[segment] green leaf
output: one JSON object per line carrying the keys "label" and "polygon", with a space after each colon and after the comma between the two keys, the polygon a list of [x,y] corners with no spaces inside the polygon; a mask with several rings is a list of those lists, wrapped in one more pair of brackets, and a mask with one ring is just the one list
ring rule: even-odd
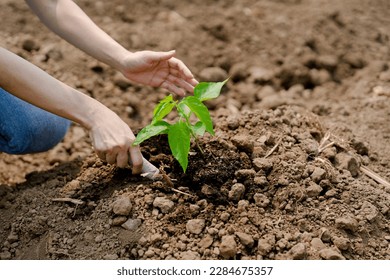
{"label": "green leaf", "polygon": [[206,128],[203,122],[199,121],[196,124],[191,126],[191,128],[194,133],[195,134],[201,136],[203,136],[206,130]]}
{"label": "green leaf", "polygon": [[187,119],[189,118],[191,114],[191,110],[190,109],[187,105],[182,102],[180,102],[177,107],[178,112],[180,116],[185,117],[183,118]]}
{"label": "green leaf", "polygon": [[173,155],[177,159],[183,170],[185,172],[187,168],[188,164],[188,154],[190,150],[190,131],[188,127],[185,122],[180,121],[170,126],[168,134],[168,142]]}
{"label": "green leaf", "polygon": [[172,95],[168,95],[170,96],[166,96],[163,100],[162,99],[159,103],[155,108],[153,114],[154,115],[153,117],[152,124],[161,120],[167,115],[171,112],[175,105],[175,101],[173,99]]}
{"label": "green leaf", "polygon": [[171,126],[170,124],[164,121],[157,121],[159,122],[152,123],[146,126],[138,133],[134,142],[133,141],[133,145],[138,145],[144,141],[154,136],[162,134],[168,134],[168,132]]}
{"label": "green leaf", "polygon": [[200,100],[193,96],[189,96],[184,98],[181,102],[188,106],[191,110],[205,126],[206,131],[207,131],[212,135],[214,135],[213,125],[208,109]]}
{"label": "green leaf", "polygon": [[227,78],[225,81],[221,82],[202,82],[197,85],[194,90],[194,96],[200,100],[201,101],[203,101],[216,98],[220,95],[220,92],[223,86],[228,80]]}

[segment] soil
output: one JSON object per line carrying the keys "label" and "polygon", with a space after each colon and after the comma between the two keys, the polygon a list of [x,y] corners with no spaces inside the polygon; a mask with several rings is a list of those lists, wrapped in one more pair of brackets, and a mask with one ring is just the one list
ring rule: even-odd
{"label": "soil", "polygon": [[[101,162],[93,152],[87,132],[75,123],[61,144],[46,153],[19,156],[0,154],[0,259],[362,259],[390,259],[390,253],[390,125],[390,71],[389,20],[390,2],[386,0],[312,0],[168,1],[93,1],[79,0],[79,4],[98,25],[124,46],[132,50],[177,50],[177,56],[185,62],[199,81],[220,81],[231,77],[219,98],[208,103],[215,125],[216,136],[201,139],[202,154],[193,144],[186,174],[170,154],[166,138],[157,136],[141,145],[145,157],[162,168],[174,185],[131,175],[130,169],[120,169]],[[116,112],[137,132],[149,122],[154,105],[167,94],[164,90],[130,84],[111,68],[94,60],[48,31],[22,1],[1,0],[2,29],[0,34],[2,45],[30,61],[64,82],[96,98]],[[375,172],[376,178],[367,175],[367,170]]]}

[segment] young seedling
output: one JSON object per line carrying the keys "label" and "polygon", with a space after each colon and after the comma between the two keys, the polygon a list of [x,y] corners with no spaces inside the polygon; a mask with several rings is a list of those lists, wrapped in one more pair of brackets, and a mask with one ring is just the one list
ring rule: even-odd
{"label": "young seedling", "polygon": [[[169,146],[173,155],[181,166],[185,173],[188,165],[188,156],[190,149],[191,139],[195,140],[201,152],[203,152],[198,144],[198,137],[203,135],[207,132],[214,136],[213,124],[208,109],[203,102],[207,100],[213,99],[218,97],[223,86],[228,80],[221,82],[202,82],[197,85],[194,90],[194,95],[185,97],[180,100],[174,100],[172,95],[169,95],[159,102],[153,112],[153,118],[150,124],[143,128],[138,134],[133,144],[138,145],[144,141],[154,136],[167,133]],[[163,119],[175,108],[178,115],[176,122],[169,123]],[[191,122],[194,115],[197,121]]]}

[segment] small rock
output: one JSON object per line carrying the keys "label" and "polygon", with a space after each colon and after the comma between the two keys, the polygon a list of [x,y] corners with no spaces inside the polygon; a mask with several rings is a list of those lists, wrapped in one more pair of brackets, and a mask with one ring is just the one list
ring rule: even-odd
{"label": "small rock", "polygon": [[258,240],[258,252],[261,256],[265,256],[273,249],[276,242],[275,236],[271,234],[269,234]]}
{"label": "small rock", "polygon": [[117,254],[108,254],[104,256],[103,259],[106,260],[117,260],[119,258]]}
{"label": "small rock", "polygon": [[162,197],[157,197],[154,199],[153,206],[160,209],[162,213],[167,214],[165,213],[169,213],[172,210],[174,206],[174,202],[166,198]]}
{"label": "small rock", "polygon": [[142,223],[143,222],[139,219],[129,219],[124,223],[123,222],[122,227],[128,230],[132,231],[136,231]]}
{"label": "small rock", "polygon": [[237,244],[234,238],[234,236],[230,235],[226,235],[222,237],[221,243],[219,247],[220,253],[220,255],[226,259],[232,258],[236,255],[237,251]]}
{"label": "small rock", "polygon": [[127,217],[125,216],[116,216],[118,217],[114,217],[112,220],[112,225],[115,226],[119,226],[121,225],[127,221]]}
{"label": "small rock", "polygon": [[323,179],[324,179],[326,175],[326,171],[323,169],[319,167],[315,167],[313,173],[311,174],[311,178],[314,182],[318,183],[319,182]]}
{"label": "small rock", "polygon": [[220,82],[226,79],[228,76],[227,72],[223,69],[219,67],[210,67],[203,69],[199,74],[199,76],[202,81],[213,82]]}
{"label": "small rock", "polygon": [[132,209],[132,204],[130,198],[127,196],[123,196],[119,198],[112,204],[112,209],[115,215],[128,216],[130,213]]}
{"label": "small rock", "polygon": [[253,180],[253,183],[257,186],[261,188],[265,187],[269,185],[269,183],[266,176],[255,176]]}
{"label": "small rock", "polygon": [[198,246],[201,248],[205,248],[203,249],[209,248],[212,244],[214,240],[212,236],[209,234],[207,234],[198,244]]}
{"label": "small rock", "polygon": [[370,222],[373,222],[379,218],[379,212],[377,208],[374,205],[367,201],[364,201],[364,202],[361,208],[360,213],[362,215]]}
{"label": "small rock", "polygon": [[312,247],[318,251],[319,251],[325,248],[326,247],[325,245],[320,238],[313,238],[310,243]]}
{"label": "small rock", "polygon": [[260,207],[264,208],[268,206],[270,202],[270,200],[265,195],[260,193],[256,193],[253,197],[255,201],[255,204]]}
{"label": "small rock", "polygon": [[242,244],[247,247],[252,248],[254,244],[254,240],[251,235],[241,232],[237,232],[234,234],[236,234]]}
{"label": "small rock", "polygon": [[337,227],[341,229],[348,230],[354,232],[356,232],[358,228],[358,222],[355,218],[351,217],[340,217],[342,218],[338,218],[335,220],[336,226]]}
{"label": "small rock", "polygon": [[318,197],[322,191],[323,189],[317,184],[311,181],[309,184],[309,186],[308,188],[307,186],[306,193],[308,197]]}
{"label": "small rock", "polygon": [[306,258],[306,247],[304,243],[299,243],[295,245],[290,249],[289,254],[293,260],[301,260]]}
{"label": "small rock", "polygon": [[329,248],[321,249],[319,253],[321,257],[322,258],[326,260],[345,260],[344,256],[343,256],[338,252],[334,250]]}
{"label": "small rock", "polygon": [[250,154],[253,152],[254,146],[254,141],[249,138],[248,135],[244,135],[240,134],[239,135],[235,135],[232,139],[232,143],[239,149]]}
{"label": "small rock", "polygon": [[240,183],[235,183],[237,184],[234,184],[228,194],[229,199],[233,201],[239,201],[243,196],[245,192],[245,187],[244,185]]}
{"label": "small rock", "polygon": [[272,169],[273,168],[273,164],[271,160],[264,158],[254,158],[252,164],[253,162],[253,166],[256,172],[261,170],[265,172],[265,173],[269,173]]}
{"label": "small rock", "polygon": [[348,238],[342,237],[334,237],[333,236],[332,241],[337,248],[341,250],[348,250],[350,247],[350,240]]}
{"label": "small rock", "polygon": [[205,220],[203,219],[192,219],[187,222],[186,227],[187,231],[193,234],[197,234],[196,235],[200,234],[203,230],[205,226]]}
{"label": "small rock", "polygon": [[359,172],[359,164],[357,160],[351,155],[347,153],[338,153],[335,157],[335,162],[337,167],[340,169],[348,170],[351,174],[354,177],[358,176]]}
{"label": "small rock", "polygon": [[320,238],[323,242],[327,242],[327,243],[331,241],[331,236],[329,230],[326,228],[321,228],[320,232],[321,230]]}
{"label": "small rock", "polygon": [[190,251],[184,251],[186,252],[182,252],[181,255],[180,259],[183,260],[199,260],[200,258],[200,256],[198,252]]}

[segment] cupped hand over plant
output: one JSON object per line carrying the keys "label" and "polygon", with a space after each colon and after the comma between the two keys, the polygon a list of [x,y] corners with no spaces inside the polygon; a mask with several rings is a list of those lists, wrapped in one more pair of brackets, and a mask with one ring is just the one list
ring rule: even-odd
{"label": "cupped hand over plant", "polygon": [[180,60],[174,57],[175,55],[175,50],[167,52],[141,51],[129,54],[122,62],[122,69],[119,69],[125,77],[134,82],[155,87],[161,87],[179,96],[184,96],[187,91],[192,93],[194,88],[198,83],[186,65]]}
{"label": "cupped hand over plant", "polygon": [[109,109],[105,107],[100,107],[92,114],[95,115],[93,124],[90,130],[90,135],[92,140],[92,144],[97,154],[102,160],[111,164],[115,164],[119,167],[123,168],[131,165],[133,174],[140,174],[143,166],[143,158],[139,146],[134,146],[132,145],[135,139],[134,134],[130,128],[119,116]]}

